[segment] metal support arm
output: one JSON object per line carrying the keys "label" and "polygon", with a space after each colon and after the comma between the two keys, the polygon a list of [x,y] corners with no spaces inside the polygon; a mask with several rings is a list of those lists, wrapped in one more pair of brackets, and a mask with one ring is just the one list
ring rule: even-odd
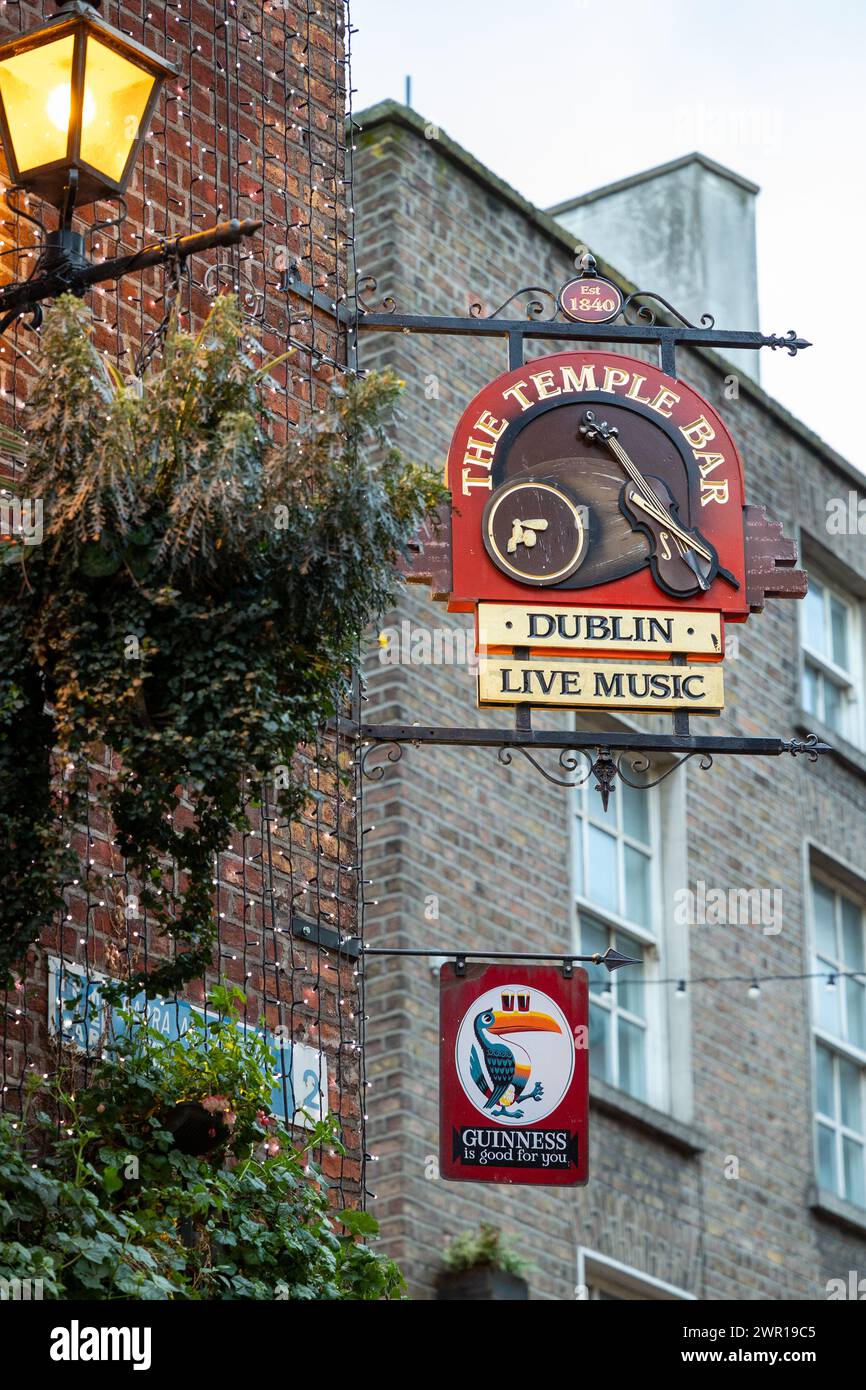
{"label": "metal support arm", "polygon": [[[499,763],[509,767],[516,751],[547,781],[562,788],[579,786],[593,777],[606,812],[617,779],[636,790],[649,790],[697,755],[701,769],[710,769],[717,755],[761,756],[804,755],[812,761],[832,749],[813,733],[802,739],[693,735],[681,732],[670,735],[615,731],[538,731],[522,728],[500,730],[474,727],[449,727],[361,724],[356,731],[363,746],[359,761],[364,777],[380,782],[387,766],[401,761],[405,745],[435,745],[496,748]],[[558,773],[547,770],[537,759],[537,752],[559,751]],[[653,753],[671,760],[656,776],[648,777]],[[377,750],[385,750],[386,760],[368,765],[368,760]]]}
{"label": "metal support arm", "polygon": [[46,249],[38,264],[48,267],[25,281],[9,285],[0,291],[0,335],[21,315],[35,309],[37,316],[34,326],[41,320],[40,302],[66,292],[81,295],[95,283],[114,280],[149,267],[175,261],[182,262],[191,255],[219,246],[230,246],[253,234],[263,226],[262,220],[232,219],[195,233],[160,240],[132,253],[98,262],[88,262],[80,252],[81,240],[78,234],[63,232],[51,233],[46,240]]}

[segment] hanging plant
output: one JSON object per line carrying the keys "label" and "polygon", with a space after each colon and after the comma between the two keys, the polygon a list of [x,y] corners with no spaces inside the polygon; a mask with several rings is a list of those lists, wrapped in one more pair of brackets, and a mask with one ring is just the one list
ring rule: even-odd
{"label": "hanging plant", "polygon": [[[142,382],[127,384],[92,345],[86,308],[65,295],[45,318],[39,376],[30,407],[27,496],[44,500],[44,535],[41,545],[0,544],[0,815],[5,886],[0,901],[0,986],[60,906],[62,884],[76,872],[65,857],[69,826],[82,819],[88,793],[87,757],[106,744],[121,762],[102,794],[143,909],[179,946],[175,960],[127,979],[125,988],[161,994],[200,974],[210,962],[216,934],[212,897],[213,858],[245,822],[244,778],[271,779],[276,768],[289,770],[276,794],[280,814],[296,815],[306,791],[292,760],[345,698],[351,662],[362,630],[392,598],[395,559],[443,494],[439,483],[421,467],[404,463],[389,443],[386,425],[401,385],[392,373],[372,374],[332,390],[329,404],[305,430],[278,447],[270,444],[260,399],[261,375],[242,352],[240,316],[233,298],[220,298],[199,335],[170,331],[161,368]],[[52,749],[66,770],[60,791],[52,772]],[[182,788],[193,813],[176,822]],[[168,861],[178,866],[173,889],[164,878]]]}
{"label": "hanging plant", "polygon": [[[237,1027],[243,996],[218,987],[209,1000],[224,1015],[172,1042],[148,1026],[142,1012],[125,1011],[123,1034],[110,1041],[82,1085],[81,1059],[66,1051],[47,1085],[41,1076],[30,1077],[20,1117],[0,1116],[0,1279],[42,1278],[48,1299],[227,1300],[373,1300],[402,1298],[406,1289],[398,1267],[377,1249],[377,1222],[366,1211],[337,1210],[329,1200],[330,1184],[316,1157],[321,1150],[346,1157],[339,1117],[332,1114],[303,1133],[289,1129],[271,1109],[273,1060],[261,1036]],[[232,1122],[218,1144],[180,1144],[172,1119],[200,1077],[217,1090],[212,1100],[232,1098]]]}

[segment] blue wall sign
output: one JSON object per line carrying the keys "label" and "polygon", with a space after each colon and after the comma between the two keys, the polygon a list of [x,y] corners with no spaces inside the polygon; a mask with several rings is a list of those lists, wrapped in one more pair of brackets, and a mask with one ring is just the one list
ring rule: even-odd
{"label": "blue wall sign", "polygon": [[[101,982],[107,977],[87,974],[78,966],[49,956],[48,1024],[51,1034],[62,1033],[64,1042],[80,1050],[96,1054],[110,1031],[116,1036],[122,1035],[124,1024],[102,998]],[[303,1112],[308,1112],[314,1123],[328,1114],[328,1076],[326,1055],[301,1042],[280,1042],[266,1034],[274,1064],[274,1087],[271,1099],[272,1112],[283,1121],[310,1128],[311,1122]],[[137,1012],[146,1013],[147,1023],[167,1041],[181,1039],[193,1023],[206,1021],[209,1012],[184,1000],[146,999],[143,992],[133,998],[131,1007]]]}

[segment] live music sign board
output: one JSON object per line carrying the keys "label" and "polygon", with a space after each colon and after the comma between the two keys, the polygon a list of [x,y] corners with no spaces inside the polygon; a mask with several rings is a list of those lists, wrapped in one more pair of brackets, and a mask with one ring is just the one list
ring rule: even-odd
{"label": "live music sign board", "polygon": [[480,705],[519,704],[718,713],[723,708],[724,621],[743,622],[750,612],[746,589],[743,468],[735,443],[713,406],[689,385],[642,361],[605,351],[559,353],[537,359],[490,382],[467,407],[452,438],[447,475],[452,497],[450,609],[476,612]]}
{"label": "live music sign board", "polygon": [[451,1180],[559,1186],[584,1185],[588,1179],[588,978],[585,971],[575,967],[570,975],[553,966],[489,965],[465,962],[460,972],[456,963],[443,964],[440,974],[440,1177]]}

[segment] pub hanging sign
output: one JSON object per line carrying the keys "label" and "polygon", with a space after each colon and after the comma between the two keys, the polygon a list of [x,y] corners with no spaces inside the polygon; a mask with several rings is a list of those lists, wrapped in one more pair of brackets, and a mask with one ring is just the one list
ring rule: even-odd
{"label": "pub hanging sign", "polygon": [[449,451],[448,476],[452,497],[450,609],[477,612],[479,706],[520,704],[718,713],[723,707],[724,623],[748,618],[742,465],[734,440],[712,406],[696,390],[647,363],[611,352],[564,352],[540,358],[489,383],[464,410]]}
{"label": "pub hanging sign", "polygon": [[578,967],[565,971],[549,966],[492,965],[444,963],[440,973],[440,1176],[445,1179],[554,1186],[584,1185],[588,1179],[588,975]]}

